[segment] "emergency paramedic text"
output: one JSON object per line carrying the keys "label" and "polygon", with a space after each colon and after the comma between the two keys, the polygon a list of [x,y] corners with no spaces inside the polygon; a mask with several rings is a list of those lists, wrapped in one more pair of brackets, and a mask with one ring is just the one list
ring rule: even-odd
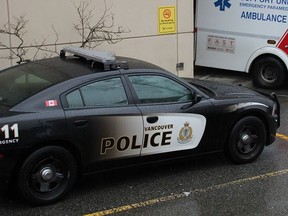
{"label": "emergency paramedic text", "polygon": [[[270,22],[283,23],[287,23],[287,15],[283,14],[277,14],[276,11],[288,11],[288,0],[241,0],[240,5],[240,7],[251,8],[254,10],[258,9],[256,10],[258,11],[242,11],[241,14],[241,19],[254,20],[259,21]],[[266,12],[260,9],[268,10],[272,11],[273,9],[276,13],[264,13]]]}

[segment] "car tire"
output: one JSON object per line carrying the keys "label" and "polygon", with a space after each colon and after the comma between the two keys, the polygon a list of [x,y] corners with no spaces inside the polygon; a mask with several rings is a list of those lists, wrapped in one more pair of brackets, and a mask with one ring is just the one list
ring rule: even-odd
{"label": "car tire", "polygon": [[252,73],[254,77],[254,83],[259,86],[265,88],[272,89],[276,89],[282,87],[286,80],[287,76],[287,69],[283,63],[278,59],[272,56],[268,56],[260,58],[253,64],[252,70]]}
{"label": "car tire", "polygon": [[48,146],[37,150],[30,155],[24,162],[20,168],[17,181],[18,181],[18,187],[21,193],[25,200],[32,204],[36,205],[40,205],[49,204],[57,201],[70,191],[76,179],[77,173],[77,165],[73,156],[69,151],[61,147],[55,146]]}
{"label": "car tire", "polygon": [[257,159],[262,152],[266,143],[266,129],[264,124],[259,118],[251,116],[247,116],[240,120],[233,128],[230,135],[227,148],[228,152],[227,152],[230,157],[235,163],[242,164],[248,163],[253,161]]}

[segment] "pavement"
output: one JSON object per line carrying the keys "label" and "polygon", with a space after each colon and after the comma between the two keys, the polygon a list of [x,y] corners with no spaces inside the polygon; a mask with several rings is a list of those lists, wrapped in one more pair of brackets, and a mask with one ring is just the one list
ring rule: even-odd
{"label": "pavement", "polygon": [[219,69],[195,66],[194,74],[194,78],[204,80],[208,80],[212,81],[221,82],[229,84],[236,85],[240,84],[247,87],[252,88],[256,88],[253,84],[253,80],[251,75],[246,73],[228,70]]}
{"label": "pavement", "polygon": [[203,80],[207,80],[211,81],[220,82],[233,85],[237,85],[241,84],[243,86],[259,91],[268,93],[275,92],[278,96],[283,97],[288,97],[288,86],[285,86],[284,88],[272,90],[270,89],[264,89],[254,85],[252,75],[247,73],[235,71],[219,69],[203,67],[195,66],[194,73],[194,78]]}

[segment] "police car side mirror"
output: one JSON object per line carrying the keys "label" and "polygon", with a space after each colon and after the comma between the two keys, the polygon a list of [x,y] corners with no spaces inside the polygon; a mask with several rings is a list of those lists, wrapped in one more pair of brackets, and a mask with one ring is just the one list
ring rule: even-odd
{"label": "police car side mirror", "polygon": [[199,103],[202,99],[202,96],[197,94],[195,93],[197,92],[191,92],[191,97],[192,99],[191,103],[187,104],[180,108],[183,110],[187,109],[191,107],[195,104]]}
{"label": "police car side mirror", "polygon": [[198,103],[202,100],[202,96],[197,94],[196,92],[192,92],[192,101],[193,105]]}

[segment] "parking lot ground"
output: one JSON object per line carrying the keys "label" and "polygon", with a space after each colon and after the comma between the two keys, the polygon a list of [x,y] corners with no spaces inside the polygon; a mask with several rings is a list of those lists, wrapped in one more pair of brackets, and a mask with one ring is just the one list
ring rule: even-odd
{"label": "parking lot ground", "polygon": [[213,81],[226,83],[229,84],[236,85],[240,84],[247,87],[251,88],[255,87],[253,85],[252,78],[250,74],[233,71],[212,68],[202,67],[195,67],[194,76],[194,78]]}
{"label": "parking lot ground", "polygon": [[[276,140],[273,144],[264,149],[258,160],[252,163],[243,165],[235,165],[225,158],[222,154],[208,155],[173,162],[166,164],[148,165],[143,167],[131,168],[108,173],[103,173],[83,179],[68,197],[55,204],[37,207],[28,205],[14,195],[0,194],[0,215],[11,216],[39,215],[100,216],[108,215],[159,216],[197,216],[224,215],[242,216],[259,215],[263,216],[278,215],[288,215],[288,88],[275,91],[281,104],[281,123]],[[239,84],[256,89],[250,76],[246,74],[205,68],[196,68],[195,77],[199,79],[204,79],[233,84]],[[270,90],[258,89],[262,91],[272,92]]]}

